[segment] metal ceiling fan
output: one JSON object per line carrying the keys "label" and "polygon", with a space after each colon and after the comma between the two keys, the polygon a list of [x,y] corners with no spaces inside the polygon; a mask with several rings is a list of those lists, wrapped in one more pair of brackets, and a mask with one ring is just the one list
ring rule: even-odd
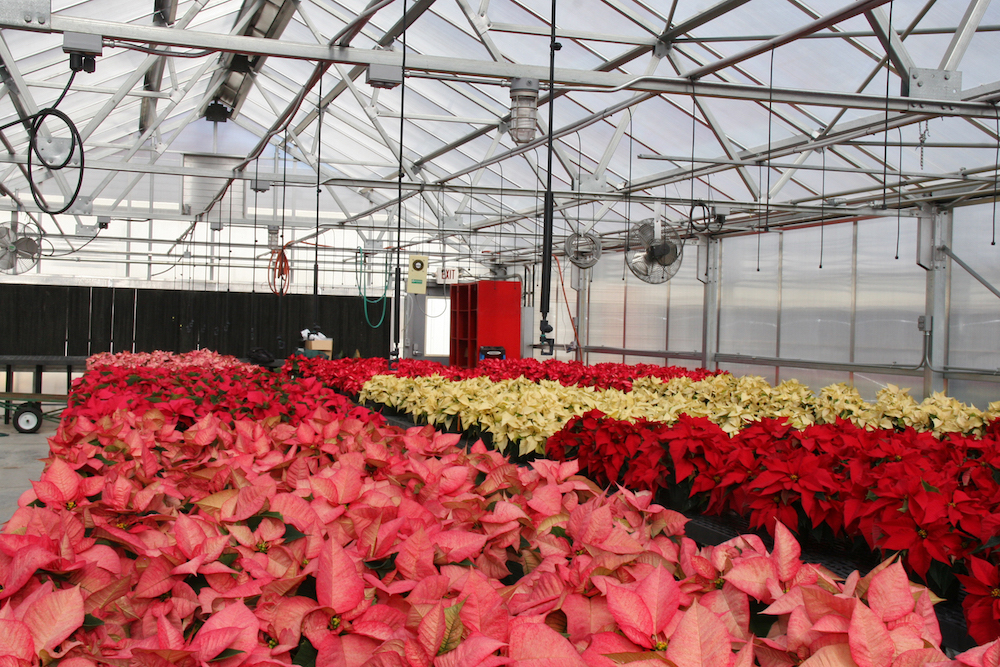
{"label": "metal ceiling fan", "polygon": [[34,222],[24,223],[18,223],[17,211],[13,211],[11,222],[0,224],[0,271],[13,275],[25,273],[37,264],[41,255],[41,242],[42,234],[40,229]]}
{"label": "metal ceiling fan", "polygon": [[625,260],[630,271],[639,279],[650,284],[659,284],[670,280],[679,270],[683,257],[683,243],[677,231],[668,225],[665,220],[658,223],[653,219],[647,219],[636,223],[631,223],[626,241]]}
{"label": "metal ceiling fan", "polygon": [[573,233],[566,237],[564,244],[565,255],[573,264],[580,268],[589,268],[595,266],[602,254],[602,246],[600,238],[593,232],[581,233]]}

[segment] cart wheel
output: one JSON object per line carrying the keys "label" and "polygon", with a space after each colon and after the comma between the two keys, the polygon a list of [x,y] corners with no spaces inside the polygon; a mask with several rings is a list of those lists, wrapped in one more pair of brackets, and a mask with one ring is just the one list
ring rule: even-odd
{"label": "cart wheel", "polygon": [[37,403],[26,403],[19,406],[16,410],[14,416],[14,425],[16,430],[21,433],[34,433],[39,430],[42,422],[42,411],[40,407]]}

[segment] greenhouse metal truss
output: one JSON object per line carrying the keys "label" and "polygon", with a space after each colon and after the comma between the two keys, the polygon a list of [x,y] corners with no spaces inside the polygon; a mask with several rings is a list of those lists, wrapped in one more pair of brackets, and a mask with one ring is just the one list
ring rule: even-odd
{"label": "greenhouse metal truss", "polygon": [[[918,216],[922,207],[949,207],[996,198],[999,86],[991,58],[1000,40],[985,0],[949,4],[932,0],[723,0],[709,6],[695,1],[591,0],[564,7],[556,3],[556,64],[550,84],[550,4],[500,0],[373,0],[368,3],[322,0],[5,0],[0,7],[0,112],[3,122],[2,206],[22,212],[45,231],[45,254],[99,262],[136,262],[148,267],[148,277],[218,236],[198,241],[198,229],[236,228],[237,262],[249,266],[267,242],[248,229],[281,226],[281,244],[302,249],[321,243],[329,261],[353,262],[359,246],[380,251],[400,246],[443,258],[468,258],[506,265],[539,261],[547,134],[552,132],[555,249],[568,234],[595,232],[610,249],[621,248],[630,222],[660,215],[690,237],[698,214],[722,222],[712,236],[752,233],[826,220]],[[78,127],[87,166],[75,201],[76,172],[29,166],[29,142],[67,144],[70,133],[51,118],[32,132],[32,118],[61,95],[70,75],[67,52],[94,56],[95,72],[76,75],[59,107]],[[535,138],[518,144],[511,138],[509,88],[514,78],[539,80],[538,109],[555,104],[552,128],[539,111]],[[72,203],[64,214],[45,215],[32,197],[29,175],[49,211]]]}

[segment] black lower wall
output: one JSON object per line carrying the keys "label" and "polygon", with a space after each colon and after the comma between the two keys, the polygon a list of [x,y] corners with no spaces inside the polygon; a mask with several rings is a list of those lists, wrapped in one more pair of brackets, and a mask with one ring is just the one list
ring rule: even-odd
{"label": "black lower wall", "polygon": [[[375,330],[366,323],[363,297],[318,296],[318,316],[313,315],[313,296],[141,289],[0,284],[0,355],[52,355],[85,356],[99,352],[148,351],[160,350],[182,352],[204,348],[244,358],[251,348],[262,347],[281,359],[300,345],[300,331],[317,323],[324,334],[334,340],[334,352],[350,357],[357,353],[364,357],[387,356],[390,343],[389,316]],[[370,322],[378,323],[381,305],[368,305]]]}

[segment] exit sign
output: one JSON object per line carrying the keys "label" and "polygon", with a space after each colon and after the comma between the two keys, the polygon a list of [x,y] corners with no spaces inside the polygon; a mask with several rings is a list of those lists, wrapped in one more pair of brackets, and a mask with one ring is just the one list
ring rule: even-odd
{"label": "exit sign", "polygon": [[439,282],[443,284],[455,284],[459,281],[457,268],[441,268],[439,276]]}

